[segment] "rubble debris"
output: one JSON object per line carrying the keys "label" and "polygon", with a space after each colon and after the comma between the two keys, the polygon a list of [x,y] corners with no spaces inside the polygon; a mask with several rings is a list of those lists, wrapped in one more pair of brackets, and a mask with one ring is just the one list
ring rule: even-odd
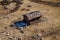
{"label": "rubble debris", "polygon": [[55,28],[53,28],[53,25],[52,27],[45,30],[43,31],[45,32],[41,32],[43,37],[45,37],[58,33],[60,29],[58,26]]}
{"label": "rubble debris", "polygon": [[1,17],[6,18],[10,19],[9,18],[9,17],[5,15]]}
{"label": "rubble debris", "polygon": [[17,5],[20,4],[24,4],[20,1],[24,1],[22,0],[14,0],[12,1],[17,3]]}
{"label": "rubble debris", "polygon": [[7,0],[2,0],[4,1],[1,1],[0,5],[9,5],[11,3]]}
{"label": "rubble debris", "polygon": [[32,36],[26,39],[29,40],[42,40],[42,36],[39,36],[36,35]]}
{"label": "rubble debris", "polygon": [[45,0],[46,1],[42,0],[37,0],[39,1],[35,0],[31,0],[29,1],[34,2],[42,4],[49,5],[53,6],[60,7],[60,2],[53,2]]}
{"label": "rubble debris", "polygon": [[[12,0],[11,2],[10,0],[4,0],[0,2],[0,5],[2,5],[4,7],[5,10],[9,10],[9,13],[11,13],[17,11],[21,5],[21,4],[24,4],[22,3],[23,0]],[[13,9],[9,9],[9,8],[12,5],[16,6]],[[6,6],[10,5],[9,7]],[[14,5],[15,2],[16,4]],[[11,3],[12,3],[12,4]],[[10,5],[11,4],[11,5]],[[13,7],[13,6],[12,7]]]}
{"label": "rubble debris", "polygon": [[3,9],[3,6],[0,10],[0,17],[6,18],[4,16],[8,14],[6,10]]}

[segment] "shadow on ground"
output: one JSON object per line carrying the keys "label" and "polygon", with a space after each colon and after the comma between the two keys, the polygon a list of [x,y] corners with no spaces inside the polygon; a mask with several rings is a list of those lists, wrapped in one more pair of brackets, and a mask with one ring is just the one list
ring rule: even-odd
{"label": "shadow on ground", "polygon": [[36,3],[48,5],[58,7],[60,7],[60,2],[55,3],[55,2],[44,1],[40,0],[36,1],[38,0],[30,0],[31,2],[35,2]]}

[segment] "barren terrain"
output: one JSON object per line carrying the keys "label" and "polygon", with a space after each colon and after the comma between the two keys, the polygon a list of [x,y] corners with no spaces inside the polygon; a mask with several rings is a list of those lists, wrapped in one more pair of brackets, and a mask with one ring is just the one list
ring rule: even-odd
{"label": "barren terrain", "polygon": [[[42,35],[42,40],[60,40],[60,7],[58,7],[47,5],[37,3],[29,1],[30,0],[23,0],[23,3],[20,8],[16,11],[12,13],[7,14],[7,11],[3,9],[3,8],[0,4],[0,40],[18,40],[18,38],[22,38],[22,40],[27,40],[33,36],[38,34],[41,33]],[[39,22],[32,25],[28,26],[27,27],[23,29],[24,33],[21,33],[20,30],[17,29],[13,27],[10,27],[10,26],[12,22],[13,21],[20,18],[21,21],[23,19],[22,15],[24,15],[24,14],[32,12],[33,11],[40,11],[42,15],[41,21],[39,21]],[[28,5],[31,5],[31,7],[28,7]],[[38,39],[39,38],[35,39],[38,40]]]}

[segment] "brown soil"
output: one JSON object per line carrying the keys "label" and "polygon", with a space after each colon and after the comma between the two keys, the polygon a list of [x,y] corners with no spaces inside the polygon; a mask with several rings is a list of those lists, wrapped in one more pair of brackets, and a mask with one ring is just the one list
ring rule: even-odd
{"label": "brown soil", "polygon": [[[18,38],[22,38],[22,40],[28,39],[29,38],[40,33],[41,33],[43,37],[42,36],[42,40],[60,40],[60,7],[55,7],[48,5],[41,4],[29,1],[30,0],[24,0],[23,3],[19,9],[19,10],[13,13],[11,13],[7,15],[6,9],[5,11],[1,5],[0,8],[1,11],[0,12],[1,17],[0,15],[0,40],[12,40],[10,39],[14,40],[17,40]],[[20,30],[13,28],[15,27],[10,27],[12,21],[13,21],[19,18],[22,19],[23,19],[22,15],[28,13],[34,11],[40,11],[42,15],[42,19],[41,17],[42,21],[39,21],[39,23],[36,23],[32,25],[28,26],[26,26],[28,27],[23,29],[24,33],[21,33]],[[26,7],[29,5],[31,5],[31,7]],[[25,10],[28,9],[29,9],[29,11]],[[24,10],[21,10],[22,9]],[[3,10],[3,11],[2,12],[2,10]]]}

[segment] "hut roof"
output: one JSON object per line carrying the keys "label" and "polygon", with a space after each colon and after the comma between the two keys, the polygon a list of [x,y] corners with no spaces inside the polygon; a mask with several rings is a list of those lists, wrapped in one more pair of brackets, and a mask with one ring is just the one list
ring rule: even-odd
{"label": "hut roof", "polygon": [[41,13],[39,11],[35,11],[28,14],[25,14],[25,18],[26,16],[28,20],[33,20],[31,19],[37,18],[41,16]]}

